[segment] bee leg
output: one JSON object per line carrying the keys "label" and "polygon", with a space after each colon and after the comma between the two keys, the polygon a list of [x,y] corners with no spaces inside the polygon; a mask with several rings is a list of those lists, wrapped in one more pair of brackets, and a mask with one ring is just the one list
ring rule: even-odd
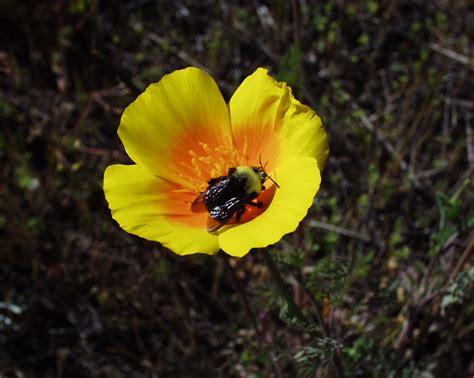
{"label": "bee leg", "polygon": [[246,210],[245,206],[243,206],[237,210],[236,213],[236,218],[237,222],[240,222],[241,219]]}
{"label": "bee leg", "polygon": [[249,195],[248,199],[248,203],[249,202],[254,199],[258,197],[259,193],[255,192],[253,192]]}

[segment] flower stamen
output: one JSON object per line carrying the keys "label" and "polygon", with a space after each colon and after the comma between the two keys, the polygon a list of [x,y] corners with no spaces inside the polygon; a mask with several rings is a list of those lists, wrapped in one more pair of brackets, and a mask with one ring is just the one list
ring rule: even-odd
{"label": "flower stamen", "polygon": [[189,159],[178,162],[188,173],[180,173],[179,176],[183,179],[181,183],[182,188],[174,190],[177,192],[192,192],[199,193],[204,191],[207,187],[207,182],[212,178],[226,175],[229,168],[241,165],[244,161],[248,163],[248,158],[246,155],[247,141],[244,142],[244,151],[240,151],[230,144],[228,145],[222,145],[211,148],[207,143],[199,142],[198,145],[200,149],[195,150],[189,148],[188,152]]}

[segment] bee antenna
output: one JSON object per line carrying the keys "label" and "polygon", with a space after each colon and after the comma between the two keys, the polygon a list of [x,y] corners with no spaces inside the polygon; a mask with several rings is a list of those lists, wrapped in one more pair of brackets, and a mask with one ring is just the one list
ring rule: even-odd
{"label": "bee antenna", "polygon": [[272,180],[271,176],[266,176],[279,188],[280,188],[279,184],[273,179]]}
{"label": "bee antenna", "polygon": [[[265,167],[268,164],[268,160],[265,164],[265,166],[262,164],[261,155],[260,153],[259,156],[259,162],[260,166],[263,170],[266,176],[267,177],[279,188],[280,188],[279,184],[266,173],[265,168]],[[276,175],[275,173],[275,177],[276,179]]]}
{"label": "bee antenna", "polygon": [[265,171],[265,168],[268,163],[268,161],[267,161],[264,166],[262,163],[261,153],[260,155],[259,153],[259,163],[261,168]]}

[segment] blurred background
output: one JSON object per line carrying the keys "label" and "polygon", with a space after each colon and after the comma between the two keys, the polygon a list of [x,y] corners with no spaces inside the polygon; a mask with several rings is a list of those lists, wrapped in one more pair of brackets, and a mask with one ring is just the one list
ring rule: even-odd
{"label": "blurred background", "polygon": [[[473,66],[474,6],[469,0],[310,1],[112,1],[96,0],[24,2],[0,1],[0,377],[289,377],[300,376],[395,377],[466,377],[474,375],[473,152],[474,99]],[[294,298],[312,324],[298,324],[289,314],[258,251],[238,260],[223,255],[179,257],[159,245],[123,232],[111,217],[102,190],[103,169],[111,163],[131,163],[116,133],[123,109],[148,85],[165,74],[186,66],[202,67],[216,79],[227,101],[243,78],[261,66],[292,86],[295,96],[320,113],[330,138],[330,155],[316,202],[297,231],[270,249]],[[339,370],[334,355],[340,355]]]}

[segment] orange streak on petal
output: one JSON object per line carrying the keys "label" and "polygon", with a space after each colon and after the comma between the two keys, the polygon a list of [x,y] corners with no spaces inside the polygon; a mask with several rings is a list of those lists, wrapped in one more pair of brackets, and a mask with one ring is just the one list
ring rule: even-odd
{"label": "orange streak on petal", "polygon": [[230,137],[226,139],[224,133],[220,129],[212,130],[199,125],[195,125],[189,132],[179,138],[171,149],[170,154],[170,164],[175,164],[181,178],[178,182],[188,181],[190,185],[186,186],[186,189],[194,189],[197,197],[198,191],[203,191],[207,186],[207,181],[213,177],[226,175],[228,168],[236,165],[235,150],[231,142]]}
{"label": "orange streak on petal", "polygon": [[197,196],[199,194],[189,191],[183,191],[179,185],[169,183],[164,193],[165,199],[163,206],[163,214],[165,218],[171,222],[175,222],[182,225],[204,229],[206,229],[207,213],[193,213],[191,210],[191,205]]}
{"label": "orange streak on petal", "polygon": [[267,173],[271,173],[277,165],[281,149],[280,133],[272,127],[267,126],[265,127],[250,125],[246,127],[235,131],[234,136],[235,149],[242,152],[242,157],[239,162],[239,165],[250,166],[259,166],[261,157],[261,162]]}

